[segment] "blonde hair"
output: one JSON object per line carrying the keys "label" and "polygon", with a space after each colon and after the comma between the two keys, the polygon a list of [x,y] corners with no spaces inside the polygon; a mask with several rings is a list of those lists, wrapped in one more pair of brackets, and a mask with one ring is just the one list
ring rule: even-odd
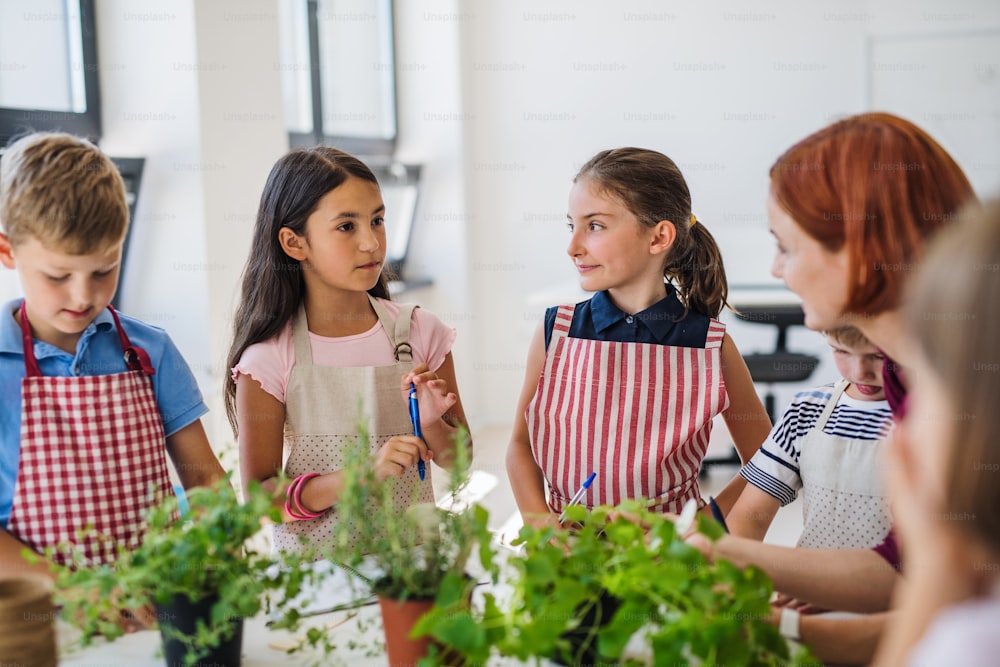
{"label": "blonde hair", "polygon": [[854,349],[866,346],[871,345],[870,340],[857,328],[853,326],[843,326],[823,331],[823,334],[832,341],[843,346]]}
{"label": "blonde hair", "polygon": [[996,297],[1000,292],[1000,201],[995,201],[983,210],[971,209],[963,213],[959,222],[944,232],[928,253],[923,270],[915,280],[907,314],[923,358],[946,389],[951,405],[950,447],[945,472],[946,511],[971,519],[956,522],[966,533],[996,551],[1000,551],[1000,449],[1000,412],[995,405],[1000,392],[1000,311],[996,307]]}
{"label": "blonde hair", "polygon": [[12,143],[4,153],[0,162],[0,228],[14,247],[31,237],[45,245],[72,254],[87,254],[121,242],[127,231],[129,216],[123,180],[113,162],[95,146],[84,139],[66,133],[34,133],[23,137]]}

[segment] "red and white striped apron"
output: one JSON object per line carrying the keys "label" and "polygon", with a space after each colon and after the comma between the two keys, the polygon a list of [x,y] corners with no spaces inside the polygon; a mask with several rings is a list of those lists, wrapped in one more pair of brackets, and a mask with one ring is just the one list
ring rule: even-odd
{"label": "red and white striped apron", "polygon": [[702,505],[697,476],[708,445],[713,418],[729,405],[722,372],[721,346],[726,327],[715,319],[710,322],[705,348],[692,348],[641,343],[624,343],[572,338],[567,336],[576,306],[559,306],[542,371],[534,397],[525,411],[533,452],[549,486],[549,506],[558,513],[592,471],[597,477],[581,503],[589,508],[599,505],[616,505],[627,499],[645,498],[652,508],[665,512],[679,512],[687,500],[694,497]]}
{"label": "red and white striped apron", "polygon": [[37,364],[26,311],[23,304],[20,313],[26,374],[22,381],[21,444],[14,499],[7,530],[34,550],[42,553],[47,547],[55,547],[54,561],[68,563],[68,545],[81,556],[83,564],[94,565],[113,561],[118,545],[132,550],[140,544],[144,530],[142,512],[163,499],[171,489],[165,455],[165,436],[150,377],[155,373],[147,353],[131,344],[114,310],[110,307],[129,371],[106,375],[43,377]]}

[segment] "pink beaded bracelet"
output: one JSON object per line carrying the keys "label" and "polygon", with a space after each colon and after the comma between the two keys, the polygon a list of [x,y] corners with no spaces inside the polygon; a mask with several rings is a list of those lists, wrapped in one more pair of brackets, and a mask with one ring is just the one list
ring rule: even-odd
{"label": "pink beaded bracelet", "polygon": [[314,512],[304,507],[301,500],[302,488],[307,481],[320,475],[317,473],[313,472],[301,475],[295,478],[289,486],[286,492],[285,512],[292,518],[296,520],[308,520],[318,518],[323,515],[326,511]]}

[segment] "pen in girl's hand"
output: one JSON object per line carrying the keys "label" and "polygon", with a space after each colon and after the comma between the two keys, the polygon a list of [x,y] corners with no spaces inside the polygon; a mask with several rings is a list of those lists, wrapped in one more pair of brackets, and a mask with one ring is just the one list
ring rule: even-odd
{"label": "pen in girl's hand", "polygon": [[[415,385],[412,381],[410,385],[409,402],[409,409],[414,435],[423,439],[420,423],[419,409]],[[425,480],[426,468],[423,459],[419,459],[417,463],[419,476],[421,480]]]}
{"label": "pen in girl's hand", "polygon": [[565,520],[566,508],[578,504],[586,493],[596,476],[596,472],[592,472],[577,491],[564,508],[563,512],[560,514],[559,521],[561,523]]}

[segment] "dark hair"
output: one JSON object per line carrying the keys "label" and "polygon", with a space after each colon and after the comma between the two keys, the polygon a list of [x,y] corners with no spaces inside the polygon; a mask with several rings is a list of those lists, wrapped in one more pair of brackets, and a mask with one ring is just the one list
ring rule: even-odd
{"label": "dark hair", "polygon": [[833,253],[846,246],[849,264],[847,313],[876,314],[899,307],[902,289],[931,235],[956,219],[961,206],[976,197],[967,177],[952,157],[923,130],[906,120],[888,113],[868,113],[845,118],[804,138],[781,155],[770,170],[771,190],[777,202],[804,231]]}
{"label": "dark hair", "polygon": [[663,275],[674,284],[685,308],[715,318],[727,304],[728,286],[722,256],[712,234],[692,215],[690,192],[679,168],[669,157],[652,150],[630,147],[601,151],[583,165],[574,179],[574,183],[586,178],[603,191],[617,198],[645,226],[652,227],[664,220],[671,222],[676,230],[676,239],[667,254]]}
{"label": "dark hair", "polygon": [[996,296],[1000,291],[1000,203],[998,199],[982,209],[973,205],[962,213],[961,220],[942,233],[932,244],[920,273],[907,289],[913,289],[907,302],[908,322],[927,365],[946,390],[949,406],[941,406],[941,419],[950,419],[949,450],[944,470],[946,511],[972,518],[955,524],[994,551],[1000,548],[1000,486],[997,482],[1000,459],[1000,415],[995,403],[1000,392],[1000,352],[997,342],[1000,333],[1000,315],[996,307]]}
{"label": "dark hair", "polygon": [[[299,235],[304,235],[307,219],[316,209],[321,198],[338,187],[352,176],[378,185],[375,175],[362,161],[342,151],[326,146],[293,150],[278,160],[271,170],[262,193],[248,259],[243,272],[240,300],[233,322],[233,337],[227,358],[227,369],[235,368],[247,347],[276,336],[296,313],[304,294],[304,284],[299,261],[287,256],[279,242],[278,231],[285,226]],[[235,382],[227,370],[224,382],[224,398],[227,415],[234,432],[238,433],[235,399]],[[383,268],[378,283],[368,291],[372,296],[389,299],[387,268]]]}

